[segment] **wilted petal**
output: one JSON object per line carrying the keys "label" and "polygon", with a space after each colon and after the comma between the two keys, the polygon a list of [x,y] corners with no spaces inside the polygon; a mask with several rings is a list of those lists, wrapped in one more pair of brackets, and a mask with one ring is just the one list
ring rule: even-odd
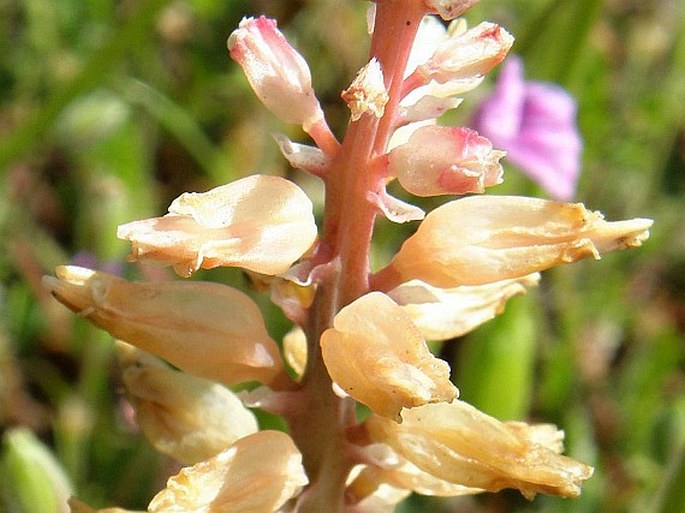
{"label": "wilted petal", "polygon": [[445,194],[463,194],[475,192],[483,192],[485,187],[501,183],[503,172],[499,160],[504,156],[504,152],[493,150],[491,142],[470,129],[459,127],[427,126],[416,129],[406,143],[395,148],[389,154],[389,173],[397,178],[404,189],[413,194],[420,196],[431,196]]}
{"label": "wilted petal", "polygon": [[71,266],[61,266],[56,269],[57,278],[45,277],[44,284],[60,302],[119,339],[158,356],[187,372],[231,384],[254,380],[269,383],[283,372],[278,346],[268,335],[259,308],[247,295],[235,289],[220,284],[205,282],[164,282],[144,283],[130,282],[108,274]]}
{"label": "wilted petal", "polygon": [[277,116],[284,122],[303,125],[306,129],[324,117],[321,108],[312,88],[310,71],[305,60],[289,43],[278,29],[276,20],[266,18],[262,16],[258,18],[244,18],[238,28],[230,36],[227,43],[230,55],[242,68],[253,89],[262,102]]}
{"label": "wilted petal", "polygon": [[397,465],[386,468],[371,466],[364,468],[351,486],[353,491],[375,488],[383,484],[387,484],[398,489],[410,490],[422,495],[444,497],[452,497],[482,493],[484,490],[477,488],[472,488],[439,479],[420,469],[410,462],[400,458],[401,462]]}
{"label": "wilted petal", "polygon": [[416,278],[437,287],[448,288],[464,285],[477,285],[519,277],[587,257],[600,258],[600,253],[640,246],[649,235],[648,229],[653,224],[649,218],[615,222],[606,222],[600,213],[586,210],[582,204],[562,203],[534,198],[507,196],[472,196],[447,203],[428,214],[414,235],[407,239],[391,263],[389,271],[397,274],[397,284]]}
{"label": "wilted petal", "polygon": [[351,111],[351,120],[356,121],[363,115],[368,113],[379,118],[383,116],[385,106],[389,100],[389,95],[385,86],[383,74],[379,62],[373,57],[367,65],[361,69],[352,83],[341,95],[343,99],[347,104]]}
{"label": "wilted petal", "polygon": [[187,276],[201,267],[207,269],[222,266],[237,266],[265,274],[276,274],[284,272],[307,251],[316,238],[316,228],[311,201],[297,185],[281,177],[260,175],[251,175],[203,193],[185,193],[171,203],[167,216],[128,223],[119,227],[117,233],[118,237],[132,242],[132,260],[145,259],[173,265],[178,275]]}
{"label": "wilted petal", "polygon": [[458,399],[450,403],[438,403],[402,411],[403,423],[399,424],[377,416],[370,417],[366,423],[373,440],[389,444],[402,456],[427,473],[449,482],[494,492],[506,488],[517,488],[529,499],[539,492],[571,497],[579,496],[581,483],[592,475],[593,468],[558,454],[560,432],[554,430],[556,437],[549,436],[550,428],[522,427],[522,422],[511,425],[500,422]]}
{"label": "wilted petal", "polygon": [[262,431],[241,439],[228,449],[210,459],[184,469],[168,481],[167,487],[155,496],[148,507],[149,513],[177,513],[181,512],[214,513],[273,513],[288,500],[297,494],[308,481],[301,463],[301,455],[288,435],[277,431]]}
{"label": "wilted petal", "polygon": [[523,277],[474,286],[462,286],[449,289],[436,288],[417,280],[410,281],[390,291],[388,295],[399,304],[421,331],[424,338],[428,340],[447,340],[464,335],[502,312],[508,299],[516,295],[525,293],[528,288],[536,286],[540,278],[539,274],[535,273]]}
{"label": "wilted petal", "polygon": [[258,426],[254,414],[244,406],[238,397],[225,387],[215,382],[180,372],[171,368],[167,364],[151,355],[122,342],[118,342],[117,348],[124,386],[136,409],[136,418],[146,437],[157,450],[186,464],[193,464],[215,455],[228,447],[240,438],[258,432]]}
{"label": "wilted petal", "polygon": [[430,352],[420,333],[400,307],[387,296],[378,292],[373,292],[360,298],[344,308],[335,316],[334,327],[325,331],[321,338],[321,346],[324,362],[333,380],[349,395],[368,406],[380,415],[397,420],[401,407],[413,407],[431,402],[452,400],[457,394],[457,390],[449,379],[449,367],[447,363],[434,357]]}
{"label": "wilted petal", "polygon": [[513,43],[514,39],[508,32],[498,25],[488,22],[484,22],[463,33],[457,33],[439,45],[431,57],[424,63],[417,67],[415,72],[426,83],[432,80],[438,83],[446,83],[458,81],[468,81],[484,75],[503,60]]}

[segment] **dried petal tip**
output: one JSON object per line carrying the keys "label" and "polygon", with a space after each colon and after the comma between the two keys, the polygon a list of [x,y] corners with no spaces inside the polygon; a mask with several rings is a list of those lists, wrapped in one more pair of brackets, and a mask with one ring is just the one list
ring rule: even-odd
{"label": "dried petal tip", "polygon": [[308,480],[301,462],[301,454],[287,434],[276,431],[261,431],[238,441],[215,457],[186,468],[168,481],[167,487],[155,496],[148,507],[150,513],[194,512],[213,513],[234,512],[257,513],[269,513],[277,511],[287,501],[298,494]]}
{"label": "dried petal tip", "polygon": [[379,292],[372,292],[355,301],[341,310],[334,318],[334,327],[325,331],[321,338],[321,346],[324,362],[333,380],[348,394],[371,408],[380,415],[396,420],[402,407],[412,407],[438,401],[451,401],[459,392],[450,381],[448,364],[432,355],[418,330],[401,308],[387,296]]}
{"label": "dried petal tip", "polygon": [[430,10],[430,12],[435,13],[445,20],[451,20],[459,16],[472,7],[479,3],[480,0],[426,0],[425,4]]}
{"label": "dried petal tip", "polygon": [[368,113],[379,118],[383,116],[385,106],[389,100],[389,94],[385,86],[384,81],[383,73],[379,63],[374,57],[366,66],[361,69],[353,82],[341,95],[343,99],[348,105],[351,111],[351,117],[352,121],[356,121],[364,114]]}
{"label": "dried petal tip", "polygon": [[244,18],[238,28],[230,35],[227,44],[231,58],[240,64],[253,89],[262,102],[277,116],[284,122],[303,125],[305,130],[323,118],[323,113],[312,88],[310,71],[305,60],[288,42],[278,28],[275,20],[262,16],[258,18]]}
{"label": "dried petal tip", "polygon": [[254,380],[269,383],[283,372],[279,349],[267,332],[258,306],[245,294],[235,289],[215,283],[182,281],[146,283],[130,282],[112,275],[72,266],[61,266],[56,269],[57,278],[44,277],[44,284],[60,302],[117,338],[158,356],[187,372],[231,384]]}

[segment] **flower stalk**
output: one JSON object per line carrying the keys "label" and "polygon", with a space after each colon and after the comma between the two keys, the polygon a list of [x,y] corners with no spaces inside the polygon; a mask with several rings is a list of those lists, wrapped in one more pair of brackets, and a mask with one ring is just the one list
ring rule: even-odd
{"label": "flower stalk", "polygon": [[[429,213],[389,195],[385,186],[395,178],[406,191],[418,196],[481,194],[502,181],[501,152],[474,130],[434,126],[438,116],[462,102],[454,96],[474,88],[507,53],[514,39],[500,26],[484,23],[468,31],[463,21],[454,20],[447,31],[430,13],[451,21],[478,0],[377,0],[369,59],[341,96],[352,112],[344,140],[336,140],[313,90],[308,64],[268,18],[245,19],[228,40],[229,51],[266,107],[284,122],[300,125],[317,146],[305,146],[278,134],[275,141],[290,164],[321,179],[326,187],[322,228],[317,231],[311,202],[297,185],[282,178],[254,175],[203,193],[186,193],[173,202],[166,216],[120,226],[118,236],[132,243],[132,260],[149,260],[171,266],[184,278],[201,268],[236,266],[245,269],[295,325],[282,346],[295,377],[288,373],[276,341],[270,338],[257,305],[244,293],[223,285],[199,282],[135,283],[79,267],[62,267],[44,283],[58,300],[127,344],[120,362],[127,390],[150,442],[179,461],[189,464],[149,503],[151,512],[239,510],[251,513],[367,513],[390,510],[411,492],[448,497],[516,487],[528,498],[540,492],[575,497],[593,468],[560,455],[563,435],[555,427],[501,422],[460,401],[447,363],[433,356],[425,339],[446,340],[464,334],[501,312],[507,300],[539,282],[538,271],[601,253],[638,246],[647,238],[651,220],[640,219],[611,223],[580,205],[525,198],[487,195],[455,199]],[[384,268],[372,271],[369,258],[376,218],[382,215],[395,222],[424,221]],[[259,430],[248,406],[283,416],[289,434]],[[213,384],[229,385],[253,381],[258,388],[235,396]],[[372,410],[367,418],[357,417],[358,402]],[[181,379],[180,370],[196,376]]]}

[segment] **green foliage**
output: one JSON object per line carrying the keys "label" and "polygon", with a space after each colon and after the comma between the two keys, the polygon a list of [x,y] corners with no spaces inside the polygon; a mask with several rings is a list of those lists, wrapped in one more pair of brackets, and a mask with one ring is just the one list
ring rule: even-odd
{"label": "green foliage", "polygon": [[[0,249],[0,429],[3,435],[0,511],[26,513],[54,511],[34,487],[49,490],[49,477],[26,479],[27,458],[34,454],[49,462],[49,475],[65,474],[80,498],[93,504],[143,508],[173,468],[154,453],[129,422],[112,363],[109,339],[56,306],[40,287],[40,276],[84,250],[103,263],[124,261],[128,246],[114,237],[117,224],[162,212],[179,192],[204,189],[253,172],[288,173],[268,134],[280,127],[255,100],[226,54],[225,39],[243,14],[274,14],[311,61],[315,82],[331,117],[342,131],[345,113],[339,110],[338,93],[350,82],[366,51],[362,2],[325,0],[320,2],[167,0],[116,2],[112,0],[0,0]],[[400,511],[635,512],[661,513],[685,510],[683,483],[685,471],[685,227],[681,216],[685,208],[685,5],[677,0],[603,2],[599,0],[483,0],[467,19],[501,21],[518,39],[513,51],[523,56],[528,78],[559,81],[579,99],[581,130],[585,141],[584,168],[577,199],[611,217],[654,217],[653,235],[642,249],[546,273],[539,290],[509,304],[503,316],[462,339],[442,346],[455,362],[454,378],[468,400],[501,417],[555,422],[566,431],[569,454],[597,468],[578,501],[541,497],[529,503],[509,494],[453,501],[413,498]],[[499,193],[527,194],[536,190],[513,167]],[[465,113],[487,89],[488,83],[464,100]],[[128,267],[126,274],[161,272]],[[287,329],[281,316],[273,333]],[[220,271],[203,277],[222,279]]]}

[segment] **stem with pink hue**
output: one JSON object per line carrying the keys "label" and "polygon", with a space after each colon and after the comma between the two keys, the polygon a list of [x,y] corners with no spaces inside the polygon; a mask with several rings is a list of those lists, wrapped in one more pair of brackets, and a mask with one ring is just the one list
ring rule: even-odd
{"label": "stem with pink hue", "polygon": [[388,141],[394,130],[406,64],[420,21],[427,12],[423,2],[402,0],[378,0],[375,25],[370,54],[380,62],[390,99],[381,118],[367,114],[351,124],[339,149],[332,138],[320,130],[316,132],[317,143],[325,141],[324,152],[335,155],[325,179],[326,197],[321,245],[331,258],[318,284],[317,293],[305,328],[309,342],[307,367],[301,390],[304,407],[288,419],[292,436],[303,454],[303,459],[311,484],[301,497],[298,511],[302,513],[341,512],[345,510],[344,499],[345,479],[355,461],[346,441],[346,431],[355,426],[354,403],[351,399],[342,399],[333,393],[332,382],[323,362],[318,341],[323,331],[332,326],[334,316],[342,308],[369,291],[369,252],[377,208],[369,200],[369,195],[383,187],[381,176],[373,172],[373,162],[385,153]]}

